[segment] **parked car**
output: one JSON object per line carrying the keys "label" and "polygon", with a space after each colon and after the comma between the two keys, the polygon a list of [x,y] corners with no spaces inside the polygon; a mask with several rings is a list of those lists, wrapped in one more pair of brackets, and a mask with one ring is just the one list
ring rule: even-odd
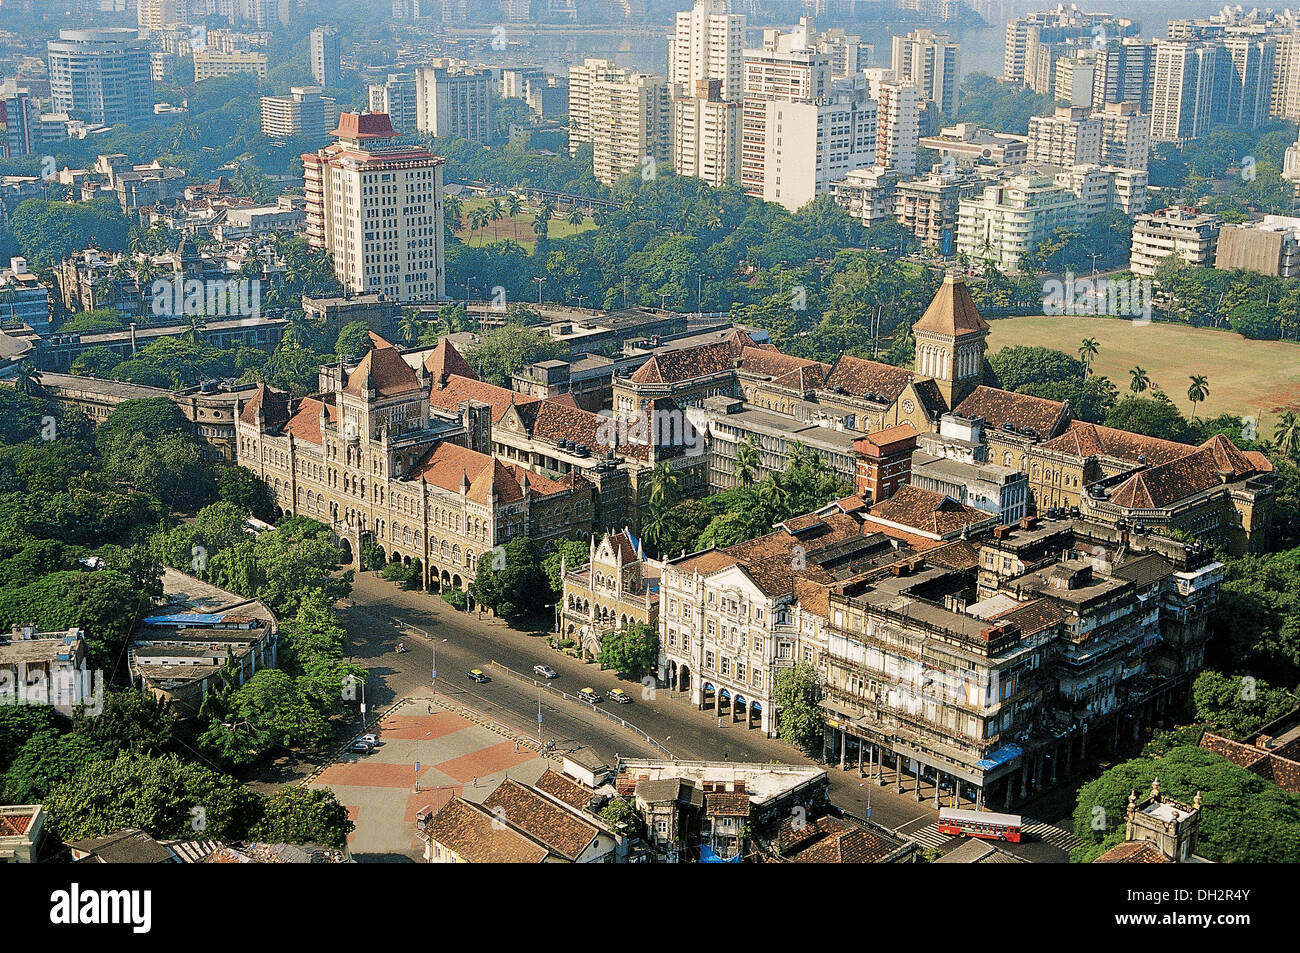
{"label": "parked car", "polygon": [[553,679],[559,677],[557,672],[547,665],[539,664],[533,667],[533,672],[539,676],[548,679]]}
{"label": "parked car", "polygon": [[348,746],[348,751],[364,754],[369,752],[373,749],[374,745],[364,740],[358,739]]}
{"label": "parked car", "polygon": [[379,745],[379,739],[377,734],[372,733],[362,734],[362,736],[356,740],[368,743],[373,747]]}
{"label": "parked car", "polygon": [[608,692],[606,697],[611,700],[619,704],[630,704],[633,698],[625,691],[621,689],[613,689]]}
{"label": "parked car", "polygon": [[485,683],[491,681],[489,676],[479,669],[472,669],[466,675],[473,681],[477,683]]}
{"label": "parked car", "polygon": [[602,700],[600,694],[590,687],[586,687],[577,692],[577,698],[588,703],[593,704],[599,703]]}

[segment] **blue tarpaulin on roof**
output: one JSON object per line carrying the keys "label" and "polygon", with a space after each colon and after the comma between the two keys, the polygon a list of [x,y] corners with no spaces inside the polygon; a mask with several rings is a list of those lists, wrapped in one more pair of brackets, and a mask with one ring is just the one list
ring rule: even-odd
{"label": "blue tarpaulin on roof", "polygon": [[225,618],[225,614],[181,613],[177,614],[148,617],[144,620],[144,625],[157,626],[175,626],[179,627],[197,625],[211,625],[218,624]]}
{"label": "blue tarpaulin on roof", "polygon": [[739,853],[735,856],[730,858],[721,858],[708,846],[702,845],[700,849],[701,853],[700,858],[700,863],[741,863],[741,857]]}
{"label": "blue tarpaulin on roof", "polygon": [[1019,746],[1012,744],[1007,744],[989,753],[988,757],[977,762],[977,767],[987,770],[1009,762],[1023,755],[1023,751]]}

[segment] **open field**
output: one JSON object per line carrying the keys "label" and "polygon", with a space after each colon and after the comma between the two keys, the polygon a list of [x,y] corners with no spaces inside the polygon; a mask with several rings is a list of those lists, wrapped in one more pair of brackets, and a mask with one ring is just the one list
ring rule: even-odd
{"label": "open field", "polygon": [[[477,209],[487,206],[491,200],[487,198],[463,199],[461,218],[464,228],[457,234],[461,241],[476,247],[509,239],[514,241],[531,253],[536,247],[536,237],[532,230],[532,225],[538,210],[536,206],[526,204],[518,216],[504,218],[477,231],[470,229],[470,215]],[[548,237],[554,241],[597,228],[589,217],[579,226],[572,225],[560,217],[553,217],[549,224]]]}
{"label": "open field", "polygon": [[1206,374],[1211,396],[1197,408],[1198,417],[1227,413],[1259,417],[1261,434],[1270,436],[1276,415],[1285,409],[1300,409],[1300,345],[1290,342],[1248,340],[1232,332],[1159,323],[1138,326],[1126,319],[1079,316],[1027,316],[991,320],[989,353],[1011,345],[1042,346],[1058,349],[1076,357],[1082,338],[1094,337],[1101,349],[1093,364],[1094,372],[1110,377],[1122,394],[1128,394],[1129,369],[1139,364],[1186,415],[1192,410],[1186,394],[1191,374]]}

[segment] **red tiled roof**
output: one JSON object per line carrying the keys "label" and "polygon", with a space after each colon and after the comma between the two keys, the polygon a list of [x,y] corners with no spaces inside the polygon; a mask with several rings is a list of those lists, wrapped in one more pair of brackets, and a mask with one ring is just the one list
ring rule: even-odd
{"label": "red tiled roof", "polygon": [[483,807],[504,818],[507,823],[518,828],[556,854],[570,861],[576,861],[598,837],[599,828],[516,781],[506,779],[482,803]]}
{"label": "red tiled roof", "polygon": [[459,405],[462,401],[473,400],[489,404],[492,408],[492,422],[497,424],[512,405],[523,406],[539,403],[536,399],[502,387],[479,381],[476,377],[462,376],[453,372],[444,384],[439,384],[436,377],[430,395],[430,405],[452,414],[457,414]]}
{"label": "red tiled roof", "polygon": [[347,112],[340,114],[338,127],[330,134],[342,139],[361,139],[392,138],[397,135],[387,114],[381,113],[372,113],[360,114]]}
{"label": "red tiled roof", "polygon": [[938,290],[926,311],[913,327],[913,332],[920,331],[952,336],[981,331],[989,331],[989,326],[981,317],[963,279],[950,274]]}
{"label": "red tiled roof", "polygon": [[373,348],[367,352],[349,376],[343,390],[352,395],[363,395],[370,385],[382,396],[393,396],[418,390],[421,386],[415,372],[391,345],[384,348]]}
{"label": "red tiled roof", "polygon": [[839,357],[825,379],[822,389],[832,391],[842,387],[847,394],[861,398],[868,393],[880,396],[886,403],[893,403],[913,378],[912,372],[907,369],[844,354]]}
{"label": "red tiled roof", "polygon": [[628,378],[631,382],[640,384],[657,383],[677,383],[723,371],[733,369],[739,342],[724,341],[675,350],[669,350],[656,354]]}
{"label": "red tiled roof", "polygon": [[240,421],[246,423],[255,423],[259,407],[262,409],[266,425],[269,429],[281,429],[290,418],[290,406],[289,397],[287,393],[270,388],[263,384],[259,384],[251,398],[244,404],[240,414]]}
{"label": "red tiled roof", "polygon": [[[783,354],[779,351],[762,349],[755,347],[744,347],[741,352],[740,369],[745,372],[779,380],[786,379],[815,381],[820,382],[830,370],[830,365],[811,360]],[[799,372],[807,372],[807,377]]]}
{"label": "red tiled roof", "polygon": [[1188,454],[1173,461],[1138,472],[1115,488],[1109,499],[1110,503],[1126,509],[1148,509],[1165,507],[1179,501],[1222,484],[1221,475],[1232,481],[1259,471],[1255,462],[1222,435],[1217,435]]}
{"label": "red tiled roof", "polygon": [[908,422],[876,431],[854,441],[853,446],[855,451],[861,453],[870,453],[875,450],[885,453],[903,449],[909,444],[914,447],[918,433],[915,427]]}
{"label": "red tiled roof", "polygon": [[1041,448],[1080,457],[1103,456],[1138,464],[1140,456],[1145,458],[1144,462],[1155,467],[1194,452],[1194,446],[1076,420],[1071,422],[1062,434],[1042,444]]}
{"label": "red tiled roof", "polygon": [[425,359],[424,364],[426,370],[432,378],[435,387],[442,387],[453,374],[476,381],[481,378],[453,345],[448,338],[443,337]]}
{"label": "red tiled roof", "polygon": [[19,814],[15,813],[6,813],[0,814],[0,837],[21,836],[26,833],[35,817],[35,812]]}
{"label": "red tiled roof", "polygon": [[337,411],[332,402],[332,397],[326,400],[316,397],[305,397],[300,400],[293,416],[283,427],[284,432],[293,434],[296,439],[317,445],[322,445],[323,440],[320,427],[320,409],[324,405],[327,422],[332,423],[337,421]]}
{"label": "red tiled roof", "polygon": [[493,457],[453,444],[444,442],[437,446],[418,463],[411,473],[411,478],[422,478],[427,482],[448,491],[459,493],[464,482],[469,482],[468,498],[476,502],[490,503],[491,490],[495,488],[499,503],[510,503],[522,499],[522,490],[511,469]]}
{"label": "red tiled roof", "polygon": [[1111,848],[1095,859],[1093,863],[1166,863],[1170,862],[1154,844],[1146,841],[1126,841]]}
{"label": "red tiled roof", "polygon": [[906,483],[890,498],[872,506],[869,511],[871,516],[929,533],[943,536],[958,532],[971,525],[984,523],[995,518],[991,514],[960,503],[942,494],[932,492]]}
{"label": "red tiled roof", "polygon": [[1004,390],[981,384],[954,408],[955,412],[967,418],[979,417],[984,419],[990,431],[1000,430],[1004,424],[1010,424],[1018,430],[1033,429],[1041,439],[1050,438],[1064,421],[1068,410],[1067,405],[1061,402]]}
{"label": "red tiled roof", "polygon": [[549,851],[524,834],[497,820],[491,811],[454,797],[433,816],[425,831],[429,839],[450,850],[467,863],[542,863],[549,855]]}

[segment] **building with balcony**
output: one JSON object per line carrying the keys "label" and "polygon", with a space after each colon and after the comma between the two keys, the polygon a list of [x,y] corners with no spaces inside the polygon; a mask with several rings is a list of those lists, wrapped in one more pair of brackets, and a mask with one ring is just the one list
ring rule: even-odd
{"label": "building with balcony", "polygon": [[1153,277],[1160,264],[1170,256],[1176,256],[1185,264],[1208,268],[1214,264],[1221,220],[1216,216],[1185,207],[1169,207],[1153,213],[1141,215],[1133,223],[1130,268],[1135,275]]}

